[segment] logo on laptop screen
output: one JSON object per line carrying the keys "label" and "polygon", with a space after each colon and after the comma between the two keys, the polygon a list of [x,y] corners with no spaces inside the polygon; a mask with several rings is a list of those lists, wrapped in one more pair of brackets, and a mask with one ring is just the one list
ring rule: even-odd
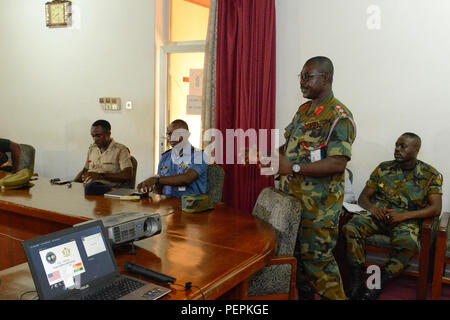
{"label": "logo on laptop screen", "polygon": [[56,255],[52,252],[48,252],[46,255],[46,259],[48,263],[52,264],[55,263],[56,259]]}
{"label": "logo on laptop screen", "polygon": [[66,258],[70,256],[71,254],[71,253],[70,249],[69,249],[65,247],[62,251],[63,256]]}

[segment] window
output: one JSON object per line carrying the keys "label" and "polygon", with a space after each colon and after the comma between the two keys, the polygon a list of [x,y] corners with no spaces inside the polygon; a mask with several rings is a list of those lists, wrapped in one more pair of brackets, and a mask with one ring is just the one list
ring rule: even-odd
{"label": "window", "polygon": [[204,50],[209,18],[209,0],[157,0],[156,15],[161,14],[162,19],[158,21],[156,17],[157,46],[156,64],[157,68],[156,87],[155,124],[156,128],[155,133],[155,163],[159,163],[159,155],[167,149],[166,142],[163,138],[168,124],[175,119],[183,119],[188,123],[191,134],[190,141],[194,147],[201,148],[201,111],[198,107],[198,101],[201,101],[201,87],[199,92],[198,87],[204,61]]}

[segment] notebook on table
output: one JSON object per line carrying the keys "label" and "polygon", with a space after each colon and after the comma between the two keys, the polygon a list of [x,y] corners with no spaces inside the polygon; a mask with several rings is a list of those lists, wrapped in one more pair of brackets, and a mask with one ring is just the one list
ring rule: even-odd
{"label": "notebook on table", "polygon": [[104,194],[105,197],[112,198],[120,198],[124,196],[138,196],[141,198],[148,196],[146,193],[141,193],[134,189],[123,188],[119,188],[108,192]]}
{"label": "notebook on table", "polygon": [[136,278],[127,276],[120,273],[112,250],[105,235],[105,230],[101,220],[96,220],[91,222],[28,240],[23,241],[23,245],[37,293],[41,300],[156,300],[172,291],[168,288],[140,280]]}

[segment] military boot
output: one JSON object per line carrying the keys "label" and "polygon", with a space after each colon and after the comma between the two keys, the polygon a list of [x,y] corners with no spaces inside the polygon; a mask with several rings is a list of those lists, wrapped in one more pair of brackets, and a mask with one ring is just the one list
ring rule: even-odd
{"label": "military boot", "polygon": [[315,300],[315,296],[314,292],[310,286],[308,285],[300,285],[302,286],[298,286],[298,300]]}
{"label": "military boot", "polygon": [[395,276],[395,275],[384,270],[382,270],[381,274],[380,285],[380,289],[366,289],[363,295],[363,300],[377,300],[381,294],[387,283],[388,284]]}
{"label": "military boot", "polygon": [[365,289],[363,277],[363,265],[352,265],[354,266],[350,266],[351,284],[346,294],[347,296],[347,300],[361,300]]}

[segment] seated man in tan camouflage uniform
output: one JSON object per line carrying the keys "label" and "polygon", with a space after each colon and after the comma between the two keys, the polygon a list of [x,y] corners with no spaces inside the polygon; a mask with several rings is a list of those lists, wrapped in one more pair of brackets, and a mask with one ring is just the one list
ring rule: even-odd
{"label": "seated man in tan camouflage uniform", "polygon": [[[373,300],[378,298],[384,288],[386,283],[397,275],[406,267],[418,249],[418,242],[420,227],[420,219],[436,216],[440,214],[442,203],[442,176],[435,168],[417,159],[417,155],[421,145],[421,139],[414,133],[404,133],[396,142],[394,156],[396,160],[383,162],[374,170],[360,196],[358,202],[367,211],[355,215],[343,228],[347,243],[347,259],[349,264],[352,281],[348,295],[348,299],[356,299]],[[381,272],[381,289],[365,289],[363,282],[363,268],[365,261],[365,239],[378,232],[389,236],[391,240],[391,253]]]}
{"label": "seated man in tan camouflage uniform", "polygon": [[107,120],[98,120],[92,124],[91,132],[94,142],[89,148],[85,165],[81,172],[78,174],[74,181],[86,183],[93,181],[98,181],[113,187],[117,187],[132,181],[133,174],[133,170],[130,153],[129,149],[125,146],[114,141],[111,137],[111,126]]}

